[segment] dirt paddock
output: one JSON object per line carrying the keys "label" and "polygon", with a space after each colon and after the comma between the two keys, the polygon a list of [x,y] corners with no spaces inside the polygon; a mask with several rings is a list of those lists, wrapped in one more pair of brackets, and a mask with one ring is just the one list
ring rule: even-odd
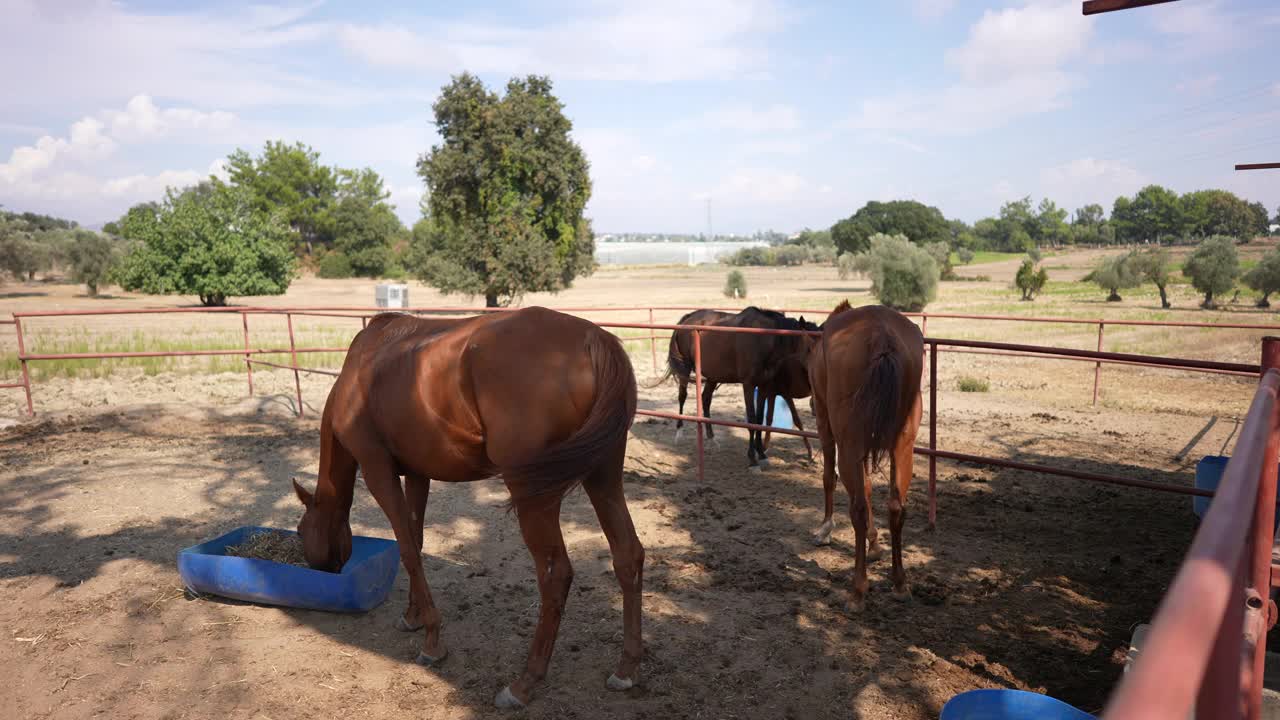
{"label": "dirt paddock", "polygon": [[[918,459],[905,534],[912,602],[895,602],[888,591],[887,559],[873,564],[869,609],[855,616],[844,607],[854,538],[841,490],[834,543],[819,549],[809,539],[821,516],[820,476],[796,439],[775,440],[775,463],[759,475],[745,472],[745,436],[720,429],[721,445],[709,445],[706,483],[695,481],[692,432],[676,447],[667,422],[638,419],[629,447],[626,478],[629,503],[646,551],[643,684],[622,695],[604,690],[621,643],[620,598],[602,535],[585,496],[576,491],[564,505],[565,535],[577,573],[550,674],[526,717],[783,717],[932,718],[952,694],[977,687],[1016,687],[1046,692],[1095,712],[1116,680],[1132,626],[1148,620],[1193,532],[1189,498],[941,462],[939,529],[925,529],[925,462]],[[438,671],[413,665],[413,638],[392,629],[408,598],[403,571],[388,602],[366,615],[346,616],[184,596],[173,560],[177,550],[244,524],[292,527],[300,516],[288,479],[315,480],[318,421],[292,418],[287,394],[196,410],[169,405],[79,410],[7,430],[0,438],[0,616],[8,636],[0,647],[0,704],[21,718],[116,718],[499,717],[490,700],[521,668],[538,607],[532,568],[499,482],[434,486],[427,512],[426,564],[452,656]],[[1228,443],[1236,427],[1188,415],[1134,411],[1045,409],[1010,399],[945,393],[945,446],[958,451],[1001,454],[1154,480],[1187,483],[1195,459]],[[390,537],[388,522],[363,489],[352,512],[355,532]],[[672,386],[642,389],[642,407],[671,407]],[[716,397],[716,415],[740,414],[741,394],[728,387]],[[201,380],[215,399],[243,377],[226,376]],[[875,506],[886,547],[884,479],[879,478]],[[261,385],[288,388],[292,376],[262,373]],[[322,405],[325,379],[312,379],[306,397]]]}

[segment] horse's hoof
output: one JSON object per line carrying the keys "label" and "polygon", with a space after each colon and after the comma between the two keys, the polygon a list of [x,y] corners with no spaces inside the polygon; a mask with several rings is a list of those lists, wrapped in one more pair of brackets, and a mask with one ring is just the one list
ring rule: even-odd
{"label": "horse's hoof", "polygon": [[433,656],[426,653],[427,652],[420,651],[415,659],[416,663],[424,667],[436,667],[443,663],[448,658],[448,653],[446,649],[438,656]]}
{"label": "horse's hoof", "polygon": [[894,600],[904,603],[911,601],[913,597],[909,586],[904,584],[901,588],[895,587],[891,590],[891,595]]}
{"label": "horse's hoof", "polygon": [[526,703],[520,701],[511,691],[509,687],[504,687],[495,698],[494,703],[497,708],[514,710],[523,709]]}
{"label": "horse's hoof", "polygon": [[676,430],[674,437],[674,444],[680,444],[682,438],[683,432],[683,427]]}
{"label": "horse's hoof", "polygon": [[864,612],[866,608],[866,602],[865,597],[851,597],[848,604],[849,611],[854,614],[860,614]]}
{"label": "horse's hoof", "polygon": [[813,538],[813,544],[816,546],[826,546],[830,545],[831,541],[832,528],[828,527],[823,527],[816,532]]}
{"label": "horse's hoof", "polygon": [[883,555],[883,548],[878,544],[869,547],[866,554],[866,559],[869,561],[879,560]]}
{"label": "horse's hoof", "polygon": [[415,632],[421,630],[424,626],[422,623],[415,626],[411,625],[405,620],[403,616],[399,616],[395,624],[395,628],[399,631],[404,632]]}
{"label": "horse's hoof", "polygon": [[748,472],[755,474],[759,474],[762,472],[762,468],[758,465],[753,465],[748,467]]}
{"label": "horse's hoof", "polygon": [[606,683],[609,690],[618,691],[625,691],[630,689],[635,685],[634,680],[625,678],[621,678],[615,674],[611,674]]}
{"label": "horse's hoof", "polygon": [[765,457],[761,457],[758,462],[760,467],[767,467],[772,463],[771,458]]}

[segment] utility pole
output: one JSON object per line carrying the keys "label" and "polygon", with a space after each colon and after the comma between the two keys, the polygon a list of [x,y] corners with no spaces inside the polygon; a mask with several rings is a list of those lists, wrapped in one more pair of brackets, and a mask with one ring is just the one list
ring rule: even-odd
{"label": "utility pole", "polygon": [[714,240],[713,226],[712,221],[711,198],[709,195],[706,199],[707,209],[707,217],[708,239],[709,242]]}

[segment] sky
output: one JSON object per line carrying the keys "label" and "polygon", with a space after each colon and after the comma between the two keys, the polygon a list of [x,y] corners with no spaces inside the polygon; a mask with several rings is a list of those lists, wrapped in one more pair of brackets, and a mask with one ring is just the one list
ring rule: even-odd
{"label": "sky", "polygon": [[386,179],[396,211],[408,225],[417,220],[423,187],[415,163],[436,141],[430,105],[451,76],[468,70],[499,91],[512,76],[548,74],[591,164],[593,195],[587,210],[597,232],[707,232],[725,233],[826,227],[871,200],[917,199],[967,222],[995,214],[1008,199],[1048,197],[1070,210],[1094,201],[1109,209],[1115,197],[1154,182],[1181,192],[1221,186],[1275,211],[1280,204],[1280,171],[1234,172],[1234,163],[1280,161],[1280,64],[1275,58],[1280,6],[1271,0],[1190,0],[1085,18],[1076,1],[874,0],[799,3],[786,0],[542,0],[270,4],[81,0],[0,0],[0,207],[54,214],[92,226],[222,169],[221,160],[238,146],[258,154],[266,140],[303,141],[328,164],[373,168]]}

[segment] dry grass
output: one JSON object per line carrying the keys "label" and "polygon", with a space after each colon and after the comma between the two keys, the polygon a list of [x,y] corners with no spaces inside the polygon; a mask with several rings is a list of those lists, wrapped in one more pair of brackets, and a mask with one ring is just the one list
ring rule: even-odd
{"label": "dry grass", "polygon": [[230,545],[225,548],[225,555],[266,560],[274,562],[308,568],[301,539],[296,534],[271,531],[261,531],[254,533],[237,545]]}

